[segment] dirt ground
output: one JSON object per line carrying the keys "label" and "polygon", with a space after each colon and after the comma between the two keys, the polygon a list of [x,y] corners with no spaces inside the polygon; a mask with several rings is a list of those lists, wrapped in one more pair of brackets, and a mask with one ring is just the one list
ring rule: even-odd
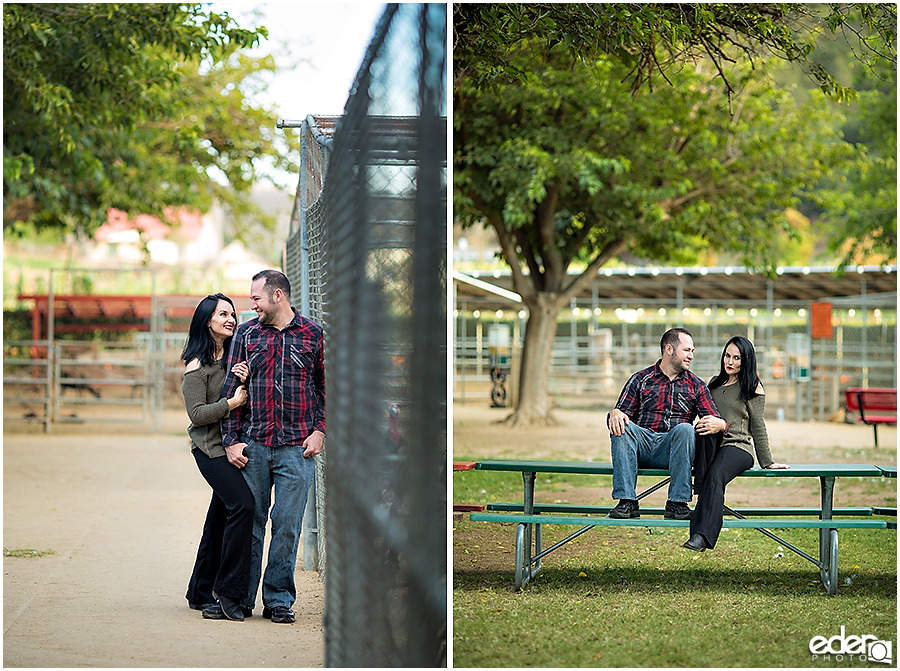
{"label": "dirt ground", "polygon": [[3,557],[3,666],[18,667],[320,667],[324,665],[323,626],[324,585],[318,573],[304,571],[298,557],[296,623],[287,626],[262,619],[260,598],[253,617],[241,622],[204,620],[184,599],[211,491],[193,462],[186,433],[187,420],[182,411],[167,414],[161,434],[130,433],[128,428],[91,423],[55,428],[48,436],[40,426],[5,428],[3,440],[4,507],[3,540],[4,549],[52,550],[56,553],[33,558]]}
{"label": "dirt ground", "polygon": [[[4,500],[3,546],[8,549],[52,550],[56,553],[34,558],[4,557],[3,610],[3,666],[12,667],[322,667],[324,662],[322,617],[325,588],[317,572],[304,572],[298,559],[296,624],[279,626],[261,618],[260,601],[254,617],[242,623],[204,620],[183,599],[210,494],[190,454],[184,412],[172,411],[164,416],[162,432],[155,436],[94,422],[55,428],[48,436],[39,425],[4,426],[3,444]],[[602,412],[557,411],[558,425],[523,432],[498,425],[508,411],[455,403],[453,410],[453,459],[520,458],[609,461],[609,439]],[[896,464],[897,433],[894,427],[879,428],[880,449],[875,450],[870,426],[778,422],[768,424],[774,458],[791,463],[863,463]],[[738,481],[729,487],[729,504],[817,505],[819,485],[805,477],[802,483],[785,479],[777,489],[778,503],[771,501],[773,488]],[[849,481],[837,485],[835,505],[896,505],[896,486]],[[576,488],[561,492],[540,492],[537,499],[576,503],[609,501],[609,488]],[[665,499],[664,489],[646,500],[651,505]]]}

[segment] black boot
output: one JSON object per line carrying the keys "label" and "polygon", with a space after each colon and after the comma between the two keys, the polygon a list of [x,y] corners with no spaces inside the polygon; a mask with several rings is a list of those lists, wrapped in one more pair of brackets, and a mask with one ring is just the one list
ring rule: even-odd
{"label": "black boot", "polygon": [[218,602],[225,617],[230,620],[240,621],[244,621],[244,615],[240,606],[240,601],[219,595],[218,598]]}
{"label": "black boot", "polygon": [[699,552],[703,552],[707,548],[707,544],[703,536],[699,534],[692,534],[689,539],[683,545],[683,547]]}

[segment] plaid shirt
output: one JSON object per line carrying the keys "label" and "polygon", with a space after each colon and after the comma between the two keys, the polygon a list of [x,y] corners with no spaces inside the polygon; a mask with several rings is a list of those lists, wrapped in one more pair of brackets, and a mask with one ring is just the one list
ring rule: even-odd
{"label": "plaid shirt", "polygon": [[222,392],[222,397],[231,397],[241,382],[230,370],[235,363],[247,361],[250,369],[247,403],[230,412],[221,422],[223,447],[242,442],[239,435],[244,434],[266,446],[300,445],[315,430],[325,432],[325,384],[322,328],[293,309],[295,318],[282,330],[259,324],[258,317],[240,325],[233,336],[226,367],[227,373]]}
{"label": "plaid shirt", "polygon": [[672,380],[662,372],[658,361],[654,365],[633,374],[623,389],[615,408],[620,410],[639,426],[657,433],[666,433],[679,423],[691,423],[696,415],[701,417],[709,415],[720,417],[707,385],[696,375],[690,371],[684,371]]}

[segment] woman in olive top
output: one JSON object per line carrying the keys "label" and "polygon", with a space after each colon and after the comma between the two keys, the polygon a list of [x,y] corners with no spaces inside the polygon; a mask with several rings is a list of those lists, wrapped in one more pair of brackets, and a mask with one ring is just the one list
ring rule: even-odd
{"label": "woman in olive top", "polygon": [[720,373],[711,379],[708,386],[720,415],[727,423],[728,428],[702,483],[696,507],[692,514],[690,525],[690,537],[683,547],[700,552],[715,546],[722,524],[726,485],[745,470],[752,468],[754,453],[761,468],[786,469],[788,465],[774,462],[770,454],[765,419],[765,392],[757,373],[755,349],[747,338],[736,336],[728,341],[723,351]]}
{"label": "woman in olive top", "polygon": [[[188,428],[193,456],[201,473],[213,491],[186,596],[191,608],[201,610],[205,619],[244,620],[239,602],[248,592],[251,557],[251,540],[255,501],[239,469],[228,462],[222,443],[219,421],[247,400],[247,392],[242,385],[231,398],[221,398],[225,374],[225,359],[236,324],[235,309],[232,300],[220,293],[201,299],[193,316],[187,341],[181,357],[186,366],[182,386],[186,409],[191,422]],[[248,373],[246,362],[235,364],[233,370],[243,383]]]}

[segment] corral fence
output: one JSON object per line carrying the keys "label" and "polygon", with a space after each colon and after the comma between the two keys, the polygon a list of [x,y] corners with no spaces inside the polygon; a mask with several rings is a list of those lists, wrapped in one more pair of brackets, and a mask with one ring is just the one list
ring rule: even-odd
{"label": "corral fence", "polygon": [[[696,350],[692,370],[705,380],[717,373],[723,345],[730,337],[740,335],[752,340],[757,351],[759,373],[767,392],[767,413],[774,419],[829,421],[844,418],[844,390],[849,387],[895,387],[897,383],[897,296],[896,292],[821,299],[830,305],[832,329],[829,337],[812,337],[812,304],[807,301],[784,301],[776,307],[745,301],[727,303],[686,301],[678,305],[664,300],[620,301],[573,301],[570,310],[559,319],[552,355],[550,389],[555,407],[606,410],[613,407],[629,375],[659,359],[659,339],[668,328],[682,326],[692,333]],[[456,301],[453,402],[495,405],[491,368],[501,354],[510,376],[503,384],[508,407],[514,406],[517,375],[527,316],[521,307],[503,299],[478,299],[478,309],[469,308],[463,298]]]}
{"label": "corral fence", "polygon": [[[95,268],[49,269],[46,294],[20,296],[20,303],[32,306],[33,339],[3,341],[3,420],[5,426],[32,425],[50,434],[55,426],[79,424],[119,425],[153,433],[161,431],[163,411],[184,408],[181,386],[184,367],[180,359],[193,312],[203,295],[157,295],[155,269],[116,270]],[[234,298],[238,311],[249,309],[248,298]],[[93,333],[91,338],[80,338],[81,333]]]}
{"label": "corral fence", "polygon": [[[156,376],[159,367],[155,352],[147,343],[159,340],[160,330],[155,318],[155,274],[151,271],[122,271],[70,268],[49,270],[46,295],[19,297],[23,303],[32,303],[33,338],[29,340],[5,340],[3,350],[4,424],[28,423],[41,426],[49,433],[54,425],[92,422],[137,425],[150,430],[158,416],[159,380]],[[104,330],[107,334],[145,329],[145,338],[108,339],[77,339],[78,334],[96,330],[98,317],[105,319]],[[117,289],[127,286],[143,296],[123,296]],[[66,332],[72,337],[60,338]]]}
{"label": "corral fence", "polygon": [[309,117],[305,122],[282,122],[283,127],[301,127],[304,159],[284,267],[293,284],[304,285],[300,302],[325,329],[328,432],[319,491],[318,530],[324,541],[318,559],[326,581],[325,628],[326,666],[442,666],[446,664],[446,485],[447,481],[446,304],[446,5],[390,4],[378,24],[342,116],[337,120]]}

